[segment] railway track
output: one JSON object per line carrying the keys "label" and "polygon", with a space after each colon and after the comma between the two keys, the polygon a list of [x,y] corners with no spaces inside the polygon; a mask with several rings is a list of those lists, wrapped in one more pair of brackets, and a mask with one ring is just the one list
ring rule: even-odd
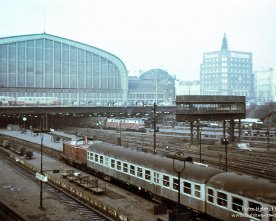
{"label": "railway track", "polygon": [[[276,181],[276,151],[272,149],[268,150],[265,146],[263,150],[245,151],[241,151],[228,147],[228,166],[227,164],[228,171],[234,171],[252,175]],[[156,145],[158,153],[162,155],[166,155],[169,153],[174,153],[181,150],[187,156],[191,156],[197,161],[199,161],[199,151],[197,146],[195,146],[196,150],[189,147],[189,145],[185,144],[183,137],[177,136],[162,135],[158,134],[157,137],[157,141]],[[123,146],[128,147],[139,147],[144,150],[149,151],[153,150],[153,138],[152,134],[148,134],[124,131],[121,133]],[[203,145],[202,152],[202,158],[204,163],[219,168],[225,169],[225,147],[220,145],[217,146]],[[88,135],[95,136],[99,140],[116,144],[118,136],[119,138],[121,134],[117,131],[99,130],[89,129],[78,129],[80,135]]]}
{"label": "railway track", "polygon": [[[88,220],[95,221],[112,221],[114,220],[108,217],[104,214],[98,211],[74,197],[53,185],[49,183],[45,182],[43,186],[44,190],[45,190],[50,193],[55,195],[61,202],[63,204],[68,206],[79,213],[80,215],[84,217]],[[16,163],[3,154],[4,153],[0,151],[0,160],[5,162],[8,166],[12,168],[19,173],[29,180],[31,180],[38,185],[41,183],[35,177],[33,173],[33,172],[28,169],[24,168],[18,164],[14,164]]]}

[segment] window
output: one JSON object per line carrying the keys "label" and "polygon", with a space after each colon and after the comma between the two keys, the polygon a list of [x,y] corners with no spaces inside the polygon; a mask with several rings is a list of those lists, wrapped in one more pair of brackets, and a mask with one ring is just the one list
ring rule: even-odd
{"label": "window", "polygon": [[98,154],[95,154],[95,162],[98,162]]}
{"label": "window", "polygon": [[178,191],[178,178],[173,178],[173,189]]}
{"label": "window", "polygon": [[113,159],[111,159],[111,168],[115,168],[115,160]]}
{"label": "window", "polygon": [[90,160],[94,161],[92,160],[94,160],[93,154],[94,153],[90,152]]}
{"label": "window", "polygon": [[135,166],[134,165],[130,165],[130,174],[135,175]]}
{"label": "window", "polygon": [[126,173],[128,173],[128,164],[127,163],[123,163],[123,171]]}
{"label": "window", "polygon": [[261,216],[262,218],[261,213],[262,209],[260,204],[259,204],[252,202],[249,201],[248,204],[248,214],[254,218],[261,220]]}
{"label": "window", "polygon": [[119,161],[117,161],[117,170],[121,170],[121,162]]}
{"label": "window", "polygon": [[184,188],[184,193],[191,195],[191,183],[184,181],[183,185],[184,184],[183,186]]}
{"label": "window", "polygon": [[89,161],[89,156],[90,156],[88,151],[87,154],[87,158]]}
{"label": "window", "polygon": [[163,186],[168,187],[170,186],[169,176],[165,175],[163,175]]}
{"label": "window", "polygon": [[103,164],[103,156],[100,156],[100,163]]}
{"label": "window", "polygon": [[232,209],[235,211],[239,212],[243,212],[243,200],[239,198],[235,197],[232,197]]}
{"label": "window", "polygon": [[224,207],[227,207],[227,195],[226,194],[221,192],[217,192],[217,204]]}
{"label": "window", "polygon": [[195,187],[194,192],[195,197],[200,198],[201,196],[201,189],[200,185],[196,184],[195,183],[194,189]]}
{"label": "window", "polygon": [[137,175],[138,177],[142,177],[142,168],[138,167],[137,168]]}
{"label": "window", "polygon": [[208,187],[208,202],[214,203],[214,193],[213,189],[209,189]]}
{"label": "window", "polygon": [[150,170],[145,170],[145,178],[146,180],[150,180],[151,179],[151,175]]}
{"label": "window", "polygon": [[155,172],[154,173],[154,182],[157,184],[159,184],[159,173]]}

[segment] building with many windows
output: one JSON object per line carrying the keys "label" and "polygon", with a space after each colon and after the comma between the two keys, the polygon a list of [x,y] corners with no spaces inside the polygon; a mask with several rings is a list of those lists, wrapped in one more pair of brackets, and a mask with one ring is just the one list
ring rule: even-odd
{"label": "building with many windows", "polygon": [[128,81],[128,76],[126,68],[122,61],[117,57],[110,53],[92,46],[78,42],[44,33],[38,34],[17,36],[0,38],[0,96],[12,97],[16,99],[19,97],[51,97],[58,98],[61,105],[107,105],[111,103],[123,103],[127,101]]}
{"label": "building with many windows", "polygon": [[270,102],[276,102],[276,69],[274,68],[263,68],[256,71],[255,72],[256,93],[256,99],[257,103],[261,103],[259,104]]}
{"label": "building with many windows", "polygon": [[158,105],[165,105],[167,106],[175,104],[175,78],[169,75],[167,71],[159,69],[153,69],[144,73],[139,77],[129,77],[128,105],[140,106],[147,105],[151,105],[155,102]]}
{"label": "building with many windows", "polygon": [[195,81],[181,81],[177,82],[176,91],[176,95],[200,95],[200,82],[197,80],[193,80]]}
{"label": "building with many windows", "polygon": [[213,52],[208,52],[203,54],[203,61],[200,67],[200,75],[201,91],[201,95],[227,95],[246,96],[246,99],[250,101],[250,100],[254,99],[254,91],[253,87],[254,77],[252,70],[252,53],[248,52],[232,51],[229,50],[227,40],[224,33],[221,50]]}

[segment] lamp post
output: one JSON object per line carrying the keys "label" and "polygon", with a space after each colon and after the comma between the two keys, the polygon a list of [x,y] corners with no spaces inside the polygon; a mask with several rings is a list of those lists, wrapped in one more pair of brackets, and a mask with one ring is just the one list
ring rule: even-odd
{"label": "lamp post", "polygon": [[176,152],[173,159],[173,167],[174,171],[178,174],[178,198],[177,213],[178,221],[180,221],[180,174],[184,171],[185,167],[186,158],[185,160],[184,158],[184,163],[183,168],[177,168],[175,164],[175,159],[180,156],[184,156],[184,153],[182,152]]}
{"label": "lamp post", "polygon": [[[46,133],[51,131],[49,130],[34,130],[34,133],[38,134],[41,133],[41,143],[40,147],[41,155],[40,173],[42,176],[43,172],[43,133]],[[43,187],[43,181],[41,178],[40,183],[40,204],[39,208],[42,210],[44,209],[43,206],[43,195],[42,191]]]}
{"label": "lamp post", "polygon": [[268,127],[267,129],[267,149],[270,149],[270,141],[269,136],[270,138],[270,132]]}
{"label": "lamp post", "polygon": [[227,173],[227,165],[228,167],[227,162],[227,146],[229,143],[229,139],[224,137],[225,138],[221,138],[221,144],[224,144],[225,146],[225,170]]}
{"label": "lamp post", "polygon": [[22,119],[24,123],[23,122],[24,131],[26,128],[25,123],[27,120],[28,119],[24,116]]}

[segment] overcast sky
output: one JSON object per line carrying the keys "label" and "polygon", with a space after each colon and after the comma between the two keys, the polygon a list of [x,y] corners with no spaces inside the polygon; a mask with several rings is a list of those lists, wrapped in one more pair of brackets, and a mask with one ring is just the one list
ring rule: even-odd
{"label": "overcast sky", "polygon": [[[264,67],[276,67],[276,0],[0,0],[0,25],[1,29],[0,37],[28,34],[40,33],[44,32],[88,44],[105,50],[117,56],[123,61],[131,76],[140,69],[144,71],[155,68],[161,68],[167,71],[179,80],[199,80],[199,72],[203,52],[216,51],[220,49],[224,32],[227,34],[229,50],[253,52],[253,69]],[[44,24],[44,10],[45,12],[45,27]]]}

